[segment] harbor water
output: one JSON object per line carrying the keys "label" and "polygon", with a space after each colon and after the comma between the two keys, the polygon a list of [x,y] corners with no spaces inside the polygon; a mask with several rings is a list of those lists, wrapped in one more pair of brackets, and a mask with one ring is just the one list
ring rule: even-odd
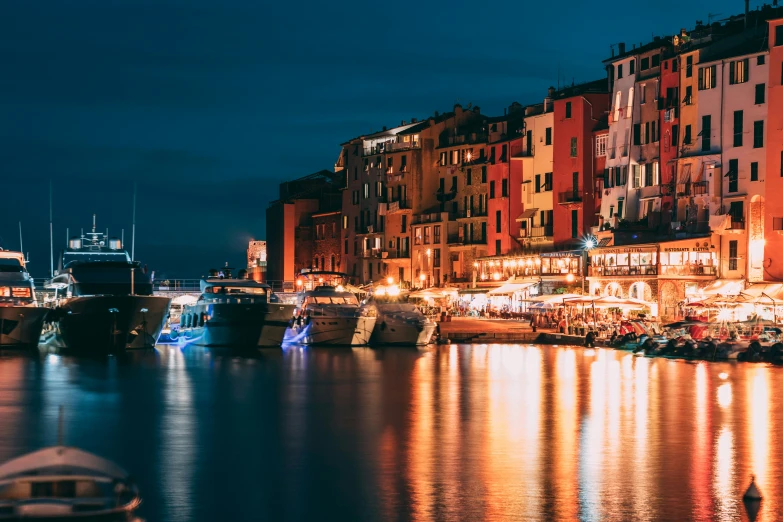
{"label": "harbor water", "polygon": [[0,357],[0,461],[56,442],[58,407],[63,405],[65,441],[115,461],[134,475],[144,498],[140,515],[150,521],[279,520],[747,520],[741,497],[753,474],[764,496],[757,520],[775,521],[783,511],[783,368],[762,364],[715,363],[644,358],[613,350],[507,344],[503,345],[450,345],[420,349],[304,349],[268,350],[253,358],[216,354],[198,347],[167,347],[118,358],[87,360],[49,355]]}

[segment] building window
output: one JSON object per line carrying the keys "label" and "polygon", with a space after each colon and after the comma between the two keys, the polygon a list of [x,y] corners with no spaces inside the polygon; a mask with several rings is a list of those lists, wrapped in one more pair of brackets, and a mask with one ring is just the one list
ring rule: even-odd
{"label": "building window", "polygon": [[621,95],[622,95],[621,91],[618,91],[615,96],[614,113],[613,120],[615,121],[619,121],[619,116],[621,108]]}
{"label": "building window", "polygon": [[652,68],[659,67],[660,65],[660,61],[661,57],[660,54],[656,54],[651,57],[651,66]]}
{"label": "building window", "polygon": [[758,181],[758,162],[751,162],[750,167],[751,174],[750,175],[750,181]]}
{"label": "building window", "polygon": [[343,229],[347,229],[348,227],[348,216],[343,216]]}
{"label": "building window", "polygon": [[638,123],[633,125],[633,145],[641,145],[642,141],[641,130],[641,125],[642,124]]}
{"label": "building window", "polygon": [[747,59],[733,61],[729,63],[729,82],[731,85],[744,83],[748,81],[749,60]]}
{"label": "building window", "polygon": [[575,240],[578,236],[578,210],[574,209],[575,210],[571,210],[571,238]]}
{"label": "building window", "polygon": [[671,130],[671,140],[670,145],[673,147],[678,147],[679,129],[678,125],[672,125]]}
{"label": "building window", "polygon": [[499,233],[501,232],[501,211],[497,209],[496,214],[496,232]]}
{"label": "building window", "polygon": [[633,58],[629,63],[629,74],[634,74],[635,72],[635,61]]}
{"label": "building window", "polygon": [[671,68],[672,72],[677,72],[678,70],[678,60],[679,59],[675,58],[671,60]]}
{"label": "building window", "polygon": [[608,137],[608,135],[596,136],[596,157],[602,157],[606,156],[606,152]]}
{"label": "building window", "polygon": [[729,240],[729,255],[728,270],[738,270],[738,240]]}
{"label": "building window", "polygon": [[418,227],[414,228],[414,245],[421,245],[422,243],[422,227]]}
{"label": "building window", "polygon": [[765,84],[757,84],[755,87],[755,104],[765,104]]}
{"label": "building window", "polygon": [[651,163],[644,166],[645,180],[645,186],[652,186],[656,184],[654,178],[654,173],[655,175],[654,168],[655,163]]}
{"label": "building window", "polygon": [[481,177],[481,183],[486,183],[487,181],[487,168],[486,166],[482,166]]}
{"label": "building window", "polygon": [[495,181],[493,180],[494,181],[490,181],[490,184],[489,189],[490,187],[489,193],[489,197],[490,199],[494,199],[495,197]]}
{"label": "building window", "polygon": [[684,134],[683,139],[683,144],[687,145],[691,144],[691,139],[692,135],[691,131],[692,127],[691,125],[686,125]]}
{"label": "building window", "polygon": [[344,254],[347,255],[348,255],[348,239],[344,240]]}
{"label": "building window", "polygon": [[701,134],[702,140],[702,144],[701,151],[709,151],[711,148],[711,115],[706,115],[702,117],[702,129]]}
{"label": "building window", "polygon": [[761,121],[754,121],[754,148],[762,148],[764,145],[764,135],[763,137],[764,129],[764,124],[763,120]]}
{"label": "building window", "polygon": [[573,157],[577,157],[577,137],[572,137],[570,143],[570,156]]}
{"label": "building window", "polygon": [[545,145],[551,145],[552,143],[552,128],[548,126],[545,130]]}
{"label": "building window", "polygon": [[649,69],[649,57],[643,57],[645,58],[641,58],[640,65],[640,71],[644,71],[648,69]]}
{"label": "building window", "polygon": [[783,24],[779,25],[775,28],[775,46],[783,46]]}
{"label": "building window", "polygon": [[623,76],[623,64],[619,64],[617,67],[617,79],[621,79]]}
{"label": "building window", "polygon": [[424,244],[430,244],[431,240],[431,228],[430,226],[426,226],[425,228],[424,226]]}
{"label": "building window", "polygon": [[686,69],[685,74],[686,78],[688,78],[692,77],[693,60],[693,56],[691,55],[686,57]]}
{"label": "building window", "polygon": [[401,218],[401,233],[406,233],[407,225],[407,215],[402,215]]}
{"label": "building window", "polygon": [[734,111],[733,120],[733,147],[741,147],[743,144],[743,116],[744,114],[742,110]]}
{"label": "building window", "polygon": [[[535,192],[540,194],[541,190],[541,175],[536,173],[535,178]],[[492,197],[494,196],[489,196]]]}
{"label": "building window", "polygon": [[728,191],[730,193],[734,193],[738,192],[738,159],[730,159],[729,162],[729,171],[727,175],[729,180]]}
{"label": "building window", "polygon": [[565,118],[571,118],[572,116],[572,106],[571,102],[566,102],[565,105]]}
{"label": "building window", "polygon": [[435,244],[440,244],[441,240],[441,227],[440,225],[436,225],[432,228],[434,228],[433,233],[433,239]]}
{"label": "building window", "polygon": [[711,66],[703,67],[699,69],[698,80],[698,90],[707,90],[715,88],[716,76],[716,65]]}
{"label": "building window", "polygon": [[503,179],[501,183],[501,197],[508,197],[508,181],[507,179]]}
{"label": "building window", "polygon": [[549,172],[544,174],[544,191],[552,191],[553,189],[553,172]]}
{"label": "building window", "polygon": [[495,255],[500,255],[501,253],[501,240],[497,239],[495,241]]}
{"label": "building window", "polygon": [[631,188],[641,188],[641,170],[640,165],[636,164],[631,166]]}
{"label": "building window", "polygon": [[765,63],[765,55],[761,55],[757,56],[757,65],[764,65]]}
{"label": "building window", "polygon": [[646,103],[646,84],[640,84],[640,104],[642,104],[642,105]]}
{"label": "building window", "polygon": [[364,199],[368,199],[369,197],[369,183],[364,183],[363,187]]}
{"label": "building window", "polygon": [[471,185],[472,183],[472,169],[468,168],[466,172],[466,185]]}
{"label": "building window", "polygon": [[684,103],[686,105],[691,105],[692,103],[692,86],[686,86],[685,92]]}

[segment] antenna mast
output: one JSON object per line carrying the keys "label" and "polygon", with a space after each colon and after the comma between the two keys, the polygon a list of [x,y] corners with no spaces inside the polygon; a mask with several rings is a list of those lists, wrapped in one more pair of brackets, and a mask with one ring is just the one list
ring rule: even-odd
{"label": "antenna mast", "polygon": [[50,179],[49,184],[49,207],[50,229],[50,277],[53,277],[53,223],[52,200],[52,183]]}
{"label": "antenna mast", "polygon": [[135,262],[135,239],[136,217],[136,208],[137,186],[134,181],[133,202],[133,213],[132,228],[131,251],[131,260]]}
{"label": "antenna mast", "polygon": [[20,220],[19,223],[19,227],[20,247],[20,252],[24,253],[23,247],[22,228],[22,224]]}

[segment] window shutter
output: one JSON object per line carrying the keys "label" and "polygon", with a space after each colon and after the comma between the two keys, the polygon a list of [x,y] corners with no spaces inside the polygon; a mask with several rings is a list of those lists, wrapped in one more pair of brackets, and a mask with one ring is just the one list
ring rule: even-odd
{"label": "window shutter", "polygon": [[736,82],[736,74],[737,62],[731,62],[729,68],[730,72],[729,76],[730,84],[735,84]]}

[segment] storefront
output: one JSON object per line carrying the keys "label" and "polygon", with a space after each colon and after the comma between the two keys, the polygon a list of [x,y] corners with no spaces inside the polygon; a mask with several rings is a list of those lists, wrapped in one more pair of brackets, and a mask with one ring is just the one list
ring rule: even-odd
{"label": "storefront", "polygon": [[506,280],[512,280],[516,283],[536,283],[527,288],[528,295],[533,296],[543,294],[550,294],[559,288],[567,288],[578,291],[582,276],[582,251],[562,251],[533,254],[523,254],[512,256],[500,256],[479,258],[474,264],[480,281],[488,281],[500,282]]}

